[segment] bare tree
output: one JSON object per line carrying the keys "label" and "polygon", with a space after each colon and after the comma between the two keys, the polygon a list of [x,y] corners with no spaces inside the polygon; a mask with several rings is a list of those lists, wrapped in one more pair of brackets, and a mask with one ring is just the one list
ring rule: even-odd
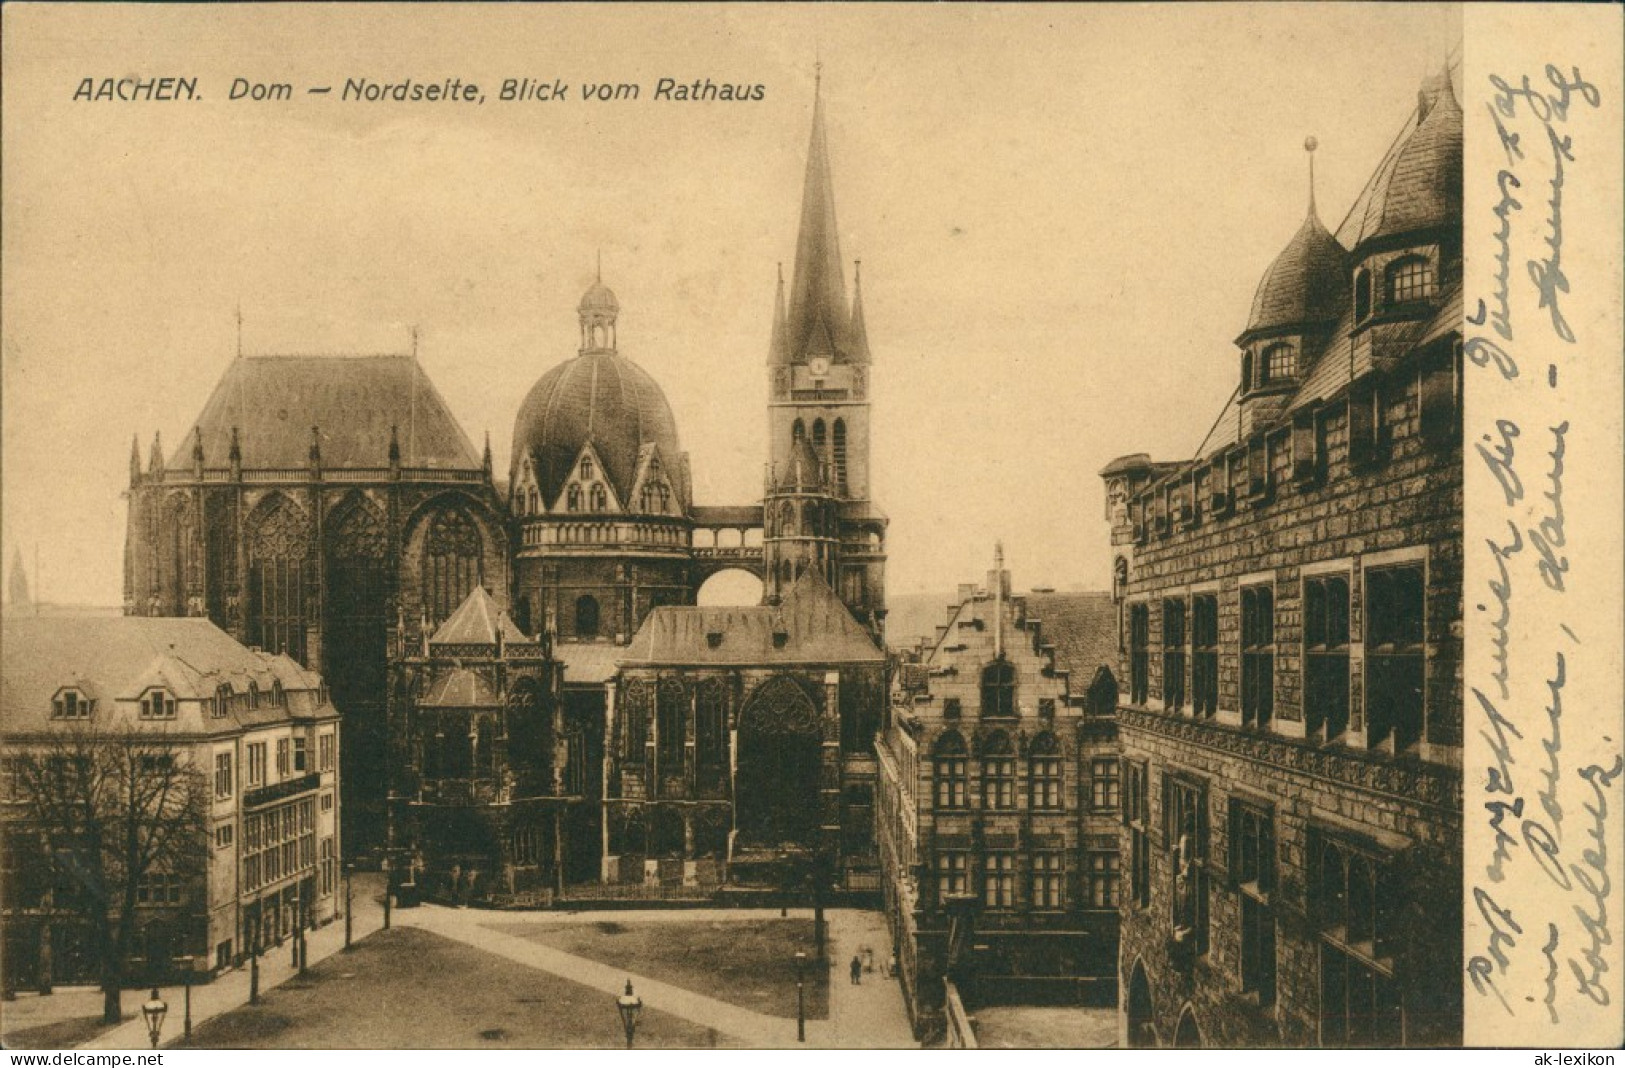
{"label": "bare tree", "polygon": [[206,858],[205,823],[207,796],[204,775],[188,760],[187,746],[168,734],[129,726],[107,730],[76,726],[38,739],[14,740],[11,757],[18,804],[15,817],[33,826],[46,842],[58,897],[51,905],[80,916],[88,926],[98,955],[99,978],[104,994],[104,1021],[116,1024],[121,1018],[120,987],[137,929],[138,890],[143,880],[160,872],[200,884]]}

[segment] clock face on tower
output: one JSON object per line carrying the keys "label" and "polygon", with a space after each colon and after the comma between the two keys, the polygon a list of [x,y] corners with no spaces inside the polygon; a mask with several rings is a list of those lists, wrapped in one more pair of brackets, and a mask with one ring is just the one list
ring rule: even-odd
{"label": "clock face on tower", "polygon": [[830,366],[830,361],[828,357],[822,356],[812,358],[809,362],[809,370],[814,378],[822,378],[826,376]]}

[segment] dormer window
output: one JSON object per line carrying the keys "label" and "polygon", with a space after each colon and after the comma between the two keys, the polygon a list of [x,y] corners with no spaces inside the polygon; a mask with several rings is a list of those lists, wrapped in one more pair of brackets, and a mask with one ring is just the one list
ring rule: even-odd
{"label": "dormer window", "polygon": [[140,717],[144,719],[173,719],[176,714],[176,701],[173,695],[162,689],[155,689],[148,692],[141,697]]}
{"label": "dormer window", "polygon": [[212,709],[213,718],[224,718],[228,713],[233,692],[229,683],[224,683],[217,687],[216,693]]}
{"label": "dormer window", "polygon": [[1290,343],[1278,342],[1267,347],[1263,352],[1260,359],[1260,384],[1270,384],[1289,380],[1296,374],[1296,351]]}
{"label": "dormer window", "polygon": [[248,688],[249,704],[250,710],[258,710],[260,703],[260,698],[259,689],[256,682],[251,681]]}
{"label": "dormer window", "polygon": [[88,719],[91,715],[93,702],[80,691],[74,688],[65,688],[57,694],[53,701],[52,719]]}
{"label": "dormer window", "polygon": [[285,696],[283,688],[279,680],[273,682],[272,693],[272,701],[273,707],[284,707],[285,703]]}
{"label": "dormer window", "polygon": [[1354,315],[1356,323],[1363,322],[1371,313],[1371,278],[1369,270],[1361,269],[1356,274],[1354,284]]}
{"label": "dormer window", "polygon": [[1388,305],[1393,306],[1429,300],[1435,296],[1436,286],[1431,264],[1426,258],[1419,256],[1406,256],[1391,263],[1386,270],[1385,297]]}

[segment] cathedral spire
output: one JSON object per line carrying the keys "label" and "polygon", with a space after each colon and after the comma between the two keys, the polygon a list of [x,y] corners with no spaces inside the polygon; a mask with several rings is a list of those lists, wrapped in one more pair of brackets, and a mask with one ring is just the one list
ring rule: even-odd
{"label": "cathedral spire", "polygon": [[778,265],[778,274],[776,291],[774,316],[770,346],[769,363],[775,366],[790,363],[786,333],[785,286],[781,261]]}
{"label": "cathedral spire", "polygon": [[130,485],[135,486],[140,482],[142,473],[140,449],[138,435],[132,433],[132,445],[130,457]]}
{"label": "cathedral spire", "polygon": [[788,319],[789,356],[796,361],[806,357],[808,340],[816,334],[828,339],[838,352],[845,349],[846,303],[824,119],[820,77],[815,93],[814,113],[809,146]]}
{"label": "cathedral spire", "polygon": [[854,291],[851,310],[850,329],[851,356],[856,363],[868,363],[870,358],[864,317],[861,287],[861,260],[854,260]]}
{"label": "cathedral spire", "polygon": [[155,431],[153,442],[150,453],[148,469],[150,474],[161,475],[164,470],[164,461],[162,456],[161,437],[160,433]]}

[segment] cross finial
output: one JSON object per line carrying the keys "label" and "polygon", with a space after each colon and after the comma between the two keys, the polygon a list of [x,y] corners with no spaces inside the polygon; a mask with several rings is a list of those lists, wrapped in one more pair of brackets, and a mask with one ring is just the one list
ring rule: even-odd
{"label": "cross finial", "polygon": [[410,325],[411,353],[414,358],[418,356],[419,333],[419,325],[415,323]]}
{"label": "cross finial", "polygon": [[601,284],[602,280],[602,257],[601,248],[597,250],[596,269],[596,281]]}
{"label": "cross finial", "polygon": [[238,358],[242,358],[243,354],[243,316],[241,303],[239,299],[236,308],[235,318],[236,322],[236,354]]}

